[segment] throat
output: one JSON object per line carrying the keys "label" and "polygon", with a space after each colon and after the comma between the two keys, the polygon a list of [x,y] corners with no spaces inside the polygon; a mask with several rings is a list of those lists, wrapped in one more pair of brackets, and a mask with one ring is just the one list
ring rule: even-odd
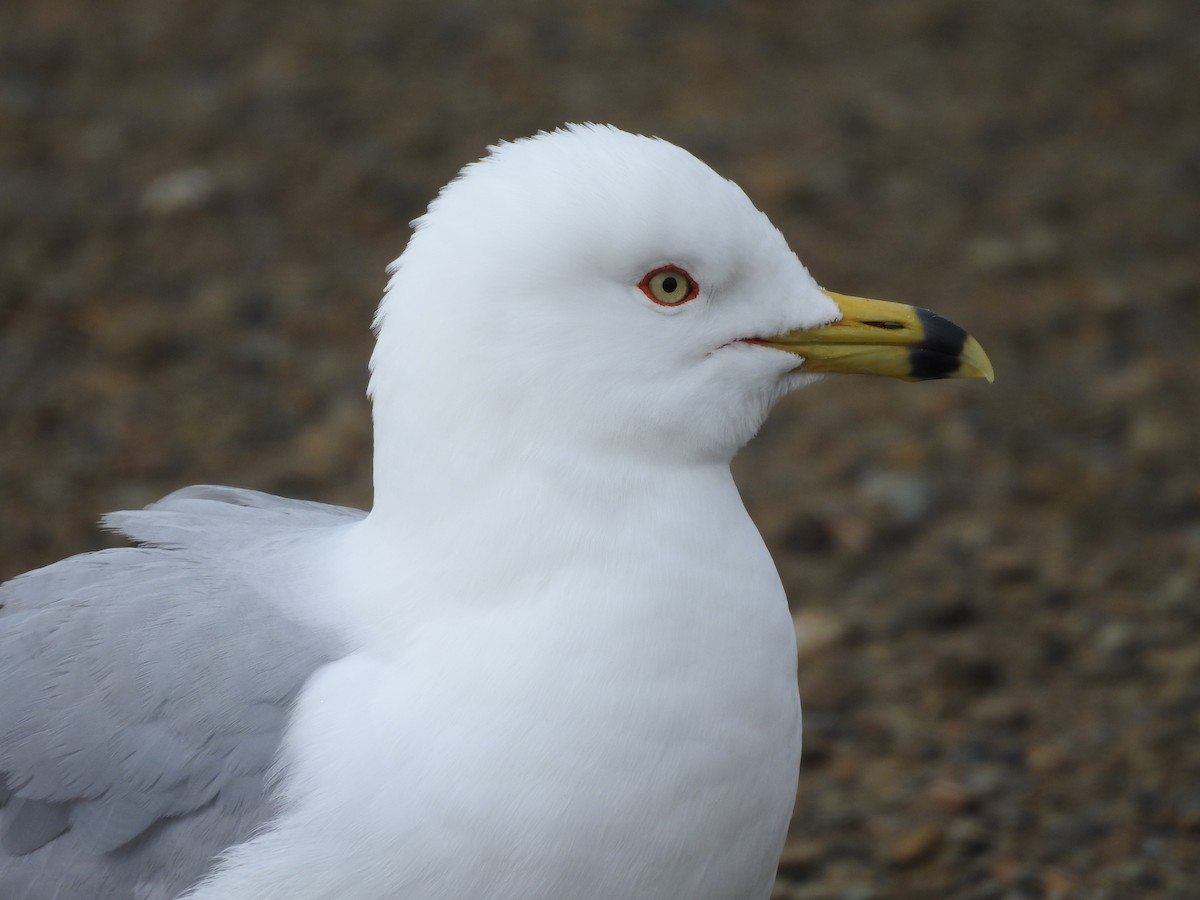
{"label": "throat", "polygon": [[718,464],[686,466],[638,465],[589,457],[586,461],[529,447],[508,457],[495,446],[484,449],[481,459],[460,453],[455,464],[422,469],[410,454],[405,461],[403,482],[380,482],[374,510],[359,526],[358,557],[352,564],[362,584],[353,601],[372,630],[389,633],[399,640],[429,618],[547,602],[560,607],[600,594],[642,597],[641,602],[695,588],[680,582],[728,581],[734,593],[739,579],[758,578],[777,585],[777,575],[735,489],[728,467]]}

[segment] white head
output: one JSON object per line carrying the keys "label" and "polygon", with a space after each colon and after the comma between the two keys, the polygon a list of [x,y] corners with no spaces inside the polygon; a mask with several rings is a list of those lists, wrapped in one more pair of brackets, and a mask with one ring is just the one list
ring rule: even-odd
{"label": "white head", "polygon": [[[372,360],[371,395],[377,405],[436,399],[450,418],[471,417],[483,428],[623,452],[729,457],[754,434],[774,400],[800,381],[794,357],[737,341],[831,322],[839,314],[774,228],[738,187],[674,145],[600,126],[577,126],[496,147],[447,186],[421,219],[405,253],[397,261],[376,321],[380,339]],[[694,298],[673,307],[654,301],[640,285],[649,271],[676,265],[700,288]]]}
{"label": "white head", "polygon": [[777,339],[824,334],[818,327],[844,318],[840,297],[821,290],[778,232],[738,187],[677,146],[603,126],[585,124],[497,146],[447,186],[415,225],[416,232],[393,272],[376,320],[379,341],[372,359],[370,392],[375,406],[377,483],[389,455],[430,435],[452,454],[459,440],[474,444],[467,453],[522,452],[530,443],[605,454],[633,454],[680,461],[728,460],[755,432],[778,397],[814,377],[803,370],[797,349]]}

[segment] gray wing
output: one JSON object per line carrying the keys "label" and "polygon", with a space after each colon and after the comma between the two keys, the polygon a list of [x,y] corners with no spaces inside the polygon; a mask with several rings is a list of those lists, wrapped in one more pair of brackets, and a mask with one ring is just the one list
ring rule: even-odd
{"label": "gray wing", "polygon": [[140,511],[111,514],[104,521],[142,545],[79,555],[18,577],[0,587],[0,896],[6,900],[79,900],[172,898],[199,879],[220,851],[249,837],[271,812],[265,797],[267,779],[294,697],[316,668],[337,655],[336,640],[263,601],[245,576],[239,558],[361,519],[362,512],[227,488],[193,486]]}

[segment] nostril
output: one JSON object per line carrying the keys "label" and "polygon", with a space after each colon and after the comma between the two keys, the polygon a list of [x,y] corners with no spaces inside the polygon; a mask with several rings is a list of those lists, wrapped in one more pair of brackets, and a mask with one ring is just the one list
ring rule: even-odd
{"label": "nostril", "polygon": [[863,324],[867,326],[888,330],[900,330],[904,328],[903,324],[899,322],[889,321],[864,321]]}

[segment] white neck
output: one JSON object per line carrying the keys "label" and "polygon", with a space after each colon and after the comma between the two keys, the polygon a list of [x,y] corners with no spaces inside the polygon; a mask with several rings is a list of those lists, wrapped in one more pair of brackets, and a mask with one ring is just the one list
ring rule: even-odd
{"label": "white neck", "polygon": [[[453,426],[447,435],[444,420],[436,440],[415,437],[379,446],[376,507],[356,529],[362,554],[352,565],[363,575],[353,603],[361,608],[355,618],[388,643],[391,636],[402,642],[419,621],[456,609],[478,611],[481,606],[526,602],[550,591],[558,604],[571,602],[572,590],[559,579],[576,572],[649,597],[681,595],[659,580],[730,578],[730,590],[736,591],[736,579],[758,577],[748,573],[717,573],[708,570],[741,565],[748,547],[757,574],[777,582],[771,561],[744,509],[727,465],[642,462],[569,453],[555,445],[537,445],[499,436],[480,445],[461,444]],[[673,550],[682,544],[692,551],[683,557],[704,563],[692,573],[659,572],[658,561],[674,558]],[[471,431],[469,423],[459,423],[463,432]]]}

